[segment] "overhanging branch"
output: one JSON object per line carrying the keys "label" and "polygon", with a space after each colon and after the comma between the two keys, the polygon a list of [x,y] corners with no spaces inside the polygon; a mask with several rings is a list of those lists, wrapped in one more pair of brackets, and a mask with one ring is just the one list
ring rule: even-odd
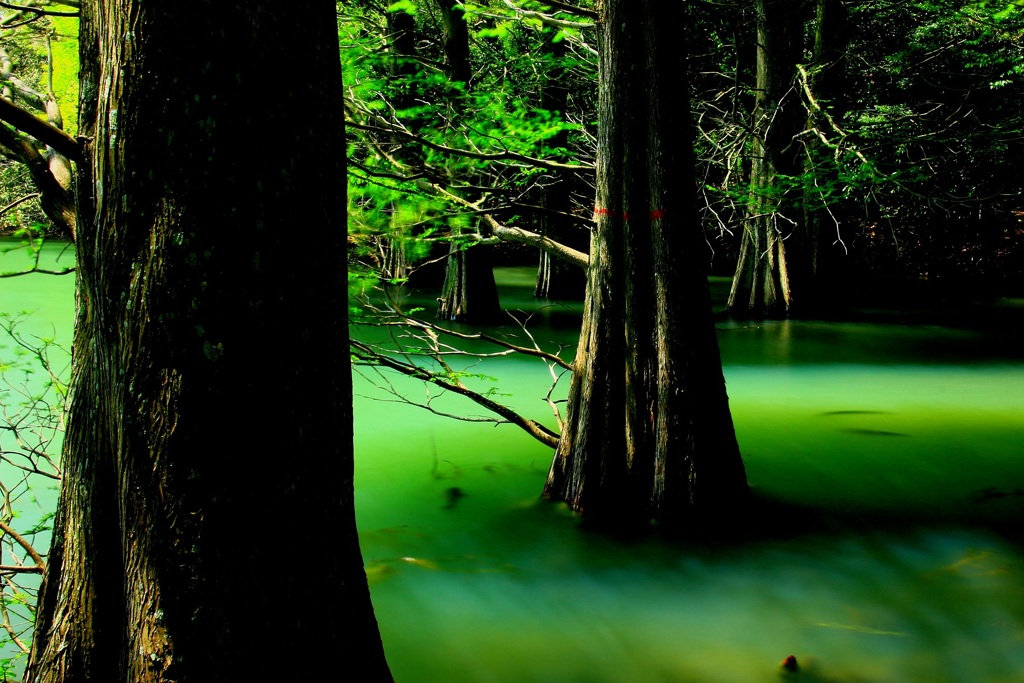
{"label": "overhanging branch", "polygon": [[[585,253],[553,240],[543,235],[512,226],[505,225],[499,222],[490,213],[484,213],[483,217],[495,239],[503,241],[513,241],[538,248],[562,260],[585,269],[589,267],[590,262],[589,255]],[[480,210],[476,205],[448,191],[439,185],[431,183],[430,187],[438,194],[451,201],[476,211]]]}
{"label": "overhanging branch", "polygon": [[0,98],[0,121],[4,121],[19,131],[36,138],[40,142],[51,147],[57,152],[76,162],[80,162],[82,158],[82,147],[78,140],[68,135],[63,131],[49,123],[38,118],[32,114],[6,99]]}
{"label": "overhanging branch", "polygon": [[[47,10],[32,6],[18,5],[11,3],[0,1],[0,7],[34,14],[38,17],[41,16],[76,17],[80,15],[80,11],[68,12],[63,11]],[[66,2],[57,2],[56,4],[78,7],[78,3]]]}
{"label": "overhanging branch", "polygon": [[451,377],[448,373],[435,372],[409,362],[405,362],[377,351],[367,344],[350,338],[350,352],[355,360],[368,364],[385,367],[403,374],[463,396],[498,416],[508,423],[518,426],[535,439],[552,448],[557,448],[559,435],[534,420],[526,418],[508,407],[480,393],[470,389]]}

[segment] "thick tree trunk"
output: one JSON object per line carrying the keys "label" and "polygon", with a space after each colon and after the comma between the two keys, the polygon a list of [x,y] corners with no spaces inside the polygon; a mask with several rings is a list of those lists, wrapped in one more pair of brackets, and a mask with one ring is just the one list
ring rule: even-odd
{"label": "thick tree trunk", "polygon": [[[342,665],[353,680],[390,680],[370,602],[356,537],[352,495],[351,378],[347,351],[342,106],[334,7],[329,3],[220,0],[197,12],[186,4],[93,0],[82,3],[82,98],[79,129],[89,142],[79,173],[78,307],[71,402],[63,458],[65,471],[27,681],[165,682],[262,680],[268,676],[266,649],[288,654],[288,679],[319,680]],[[296,224],[311,247],[299,255],[295,249]],[[268,83],[275,84],[274,97],[262,97]]]}
{"label": "thick tree trunk", "polygon": [[685,51],[679,49],[678,36],[687,23],[684,3],[608,1],[603,4],[599,35],[600,68],[596,227],[593,237],[583,325],[567,407],[567,419],[545,487],[545,494],[604,522],[629,523],[655,518],[670,524],[700,524],[747,498],[747,485],[728,405],[707,282],[710,257],[697,216],[690,109],[678,99],[689,90],[679,79],[686,72]]}
{"label": "thick tree trunk", "polygon": [[793,243],[786,240],[797,231],[800,215],[794,200],[780,182],[780,175],[797,175],[800,171],[801,148],[794,138],[802,129],[806,114],[795,83],[795,66],[801,59],[803,21],[801,13],[802,0],[755,0],[758,32],[754,129],[748,216],[744,224],[739,256],[728,303],[729,312],[740,317],[774,317],[787,315],[795,302],[794,277],[799,281],[798,270],[807,254],[794,252],[802,247],[799,236]]}

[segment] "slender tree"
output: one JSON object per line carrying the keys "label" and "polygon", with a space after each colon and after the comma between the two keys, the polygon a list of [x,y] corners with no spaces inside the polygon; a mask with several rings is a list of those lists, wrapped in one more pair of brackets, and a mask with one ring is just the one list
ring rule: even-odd
{"label": "slender tree", "polygon": [[[459,242],[457,233],[450,245],[446,266],[445,278],[436,314],[439,319],[466,322],[483,323],[496,321],[500,314],[500,305],[488,247],[467,248]],[[467,90],[471,87],[472,77],[470,58],[469,30],[466,20],[464,8],[451,0],[437,0],[437,8],[442,20],[442,34],[445,57],[445,72],[448,78]],[[457,98],[453,104],[458,109],[462,109],[464,105]]]}
{"label": "slender tree", "polygon": [[735,506],[747,497],[747,484],[730,414],[707,283],[710,256],[696,212],[692,127],[687,100],[685,51],[679,49],[678,37],[688,24],[686,2],[606,0],[599,5],[599,53],[600,65],[596,227],[593,234],[583,324],[568,401],[567,416],[545,489],[547,497],[568,502],[572,508],[604,520],[630,522],[654,518],[681,525]]}
{"label": "slender tree", "polygon": [[838,221],[829,206],[828,190],[836,185],[836,169],[832,159],[835,152],[822,141],[836,136],[835,127],[848,108],[847,50],[852,32],[848,8],[843,0],[816,0],[812,61],[800,73],[808,112],[805,128],[810,133],[805,137],[803,162],[805,177],[802,221],[807,259],[807,287],[802,296],[808,309],[821,311],[837,303],[842,289],[848,264],[846,245],[839,232]]}
{"label": "slender tree", "polygon": [[[563,243],[575,242],[574,246],[585,247],[586,233],[576,229],[571,219],[573,176],[560,177],[556,176],[539,183],[535,193],[538,204],[546,210],[538,215],[536,223],[538,233]],[[557,32],[552,30],[546,34],[541,46],[541,65],[550,64],[541,87],[540,107],[563,119],[568,105],[568,76],[565,64],[567,45],[565,40],[556,40]],[[555,257],[545,250],[539,250],[539,262],[534,296],[553,299],[580,299],[584,292],[585,278],[579,268]],[[563,128],[547,142],[553,148],[568,148],[568,132]],[[580,233],[584,234],[582,242],[579,237],[571,239]],[[563,157],[557,161],[567,161]]]}
{"label": "slender tree", "polygon": [[728,302],[729,312],[742,317],[785,316],[794,303],[793,277],[802,265],[801,256],[791,253],[801,247],[799,237],[794,244],[786,240],[799,227],[795,196],[781,181],[781,175],[795,176],[801,171],[802,150],[795,137],[803,128],[806,114],[795,79],[797,63],[801,60],[803,39],[802,0],[755,0],[757,28],[757,56],[753,138],[748,215],[744,223],[739,256]]}
{"label": "slender tree", "polygon": [[[356,536],[352,492],[351,387],[346,324],[343,121],[334,4],[323,1],[220,0],[201,4],[91,0],[82,2],[80,133],[87,142],[78,171],[78,307],[73,354],[73,385],[63,457],[64,474],[27,681],[263,681],[279,665],[290,679],[390,680],[370,602]],[[268,661],[268,650],[288,658]]]}

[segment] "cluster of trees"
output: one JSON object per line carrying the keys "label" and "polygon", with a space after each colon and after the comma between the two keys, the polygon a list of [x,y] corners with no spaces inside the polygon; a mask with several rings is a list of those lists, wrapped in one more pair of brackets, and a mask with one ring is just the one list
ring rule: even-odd
{"label": "cluster of trees", "polygon": [[[80,10],[80,85],[77,137],[26,120],[24,103],[2,108],[6,154],[31,168],[47,216],[76,238],[78,304],[61,489],[26,681],[233,680],[265,675],[265,663],[252,649],[272,632],[278,648],[296,653],[289,676],[321,677],[324,656],[364,680],[389,680],[362,570],[352,509],[351,358],[389,367],[485,400],[459,384],[458,372],[437,372],[348,338],[349,268],[363,281],[430,283],[430,262],[444,263],[436,316],[444,320],[492,320],[499,310],[486,250],[511,240],[540,251],[537,292],[544,297],[576,292],[585,271],[584,319],[560,431],[505,413],[556,449],[544,494],[603,521],[707,525],[735,512],[749,498],[723,381],[707,283],[714,243],[737,258],[730,308],[737,315],[783,315],[806,308],[843,253],[883,232],[904,242],[942,215],[976,225],[959,244],[973,248],[991,223],[1001,239],[1019,230],[1020,114],[1011,103],[1024,78],[1020,50],[1024,3],[759,0],[727,2],[448,2],[221,1],[193,7],[125,0],[63,2]],[[270,449],[292,453],[273,502],[312,522],[297,528],[265,508],[260,460]],[[47,210],[45,184],[59,181],[58,158],[75,162],[75,212]],[[266,540],[316,550],[316,562],[266,562]],[[286,594],[319,596],[277,611],[257,599],[270,579]],[[390,310],[389,317],[432,337],[454,331]],[[271,374],[263,360],[284,347],[293,360]],[[35,2],[14,9],[41,18],[58,3]],[[312,248],[295,258],[296,229]],[[694,50],[679,50],[679,35],[693,36]]]}
{"label": "cluster of trees", "polygon": [[[655,453],[666,436],[658,374],[675,372],[663,357],[696,357],[696,367],[719,367],[714,341],[698,342],[707,310],[703,294],[678,297],[668,310],[659,309],[671,277],[659,270],[668,265],[703,278],[710,268],[733,276],[727,307],[734,317],[832,314],[871,272],[924,276],[952,274],[1019,284],[1022,268],[1022,126],[1015,96],[1024,85],[1024,2],[780,0],[689,2],[676,22],[692,40],[662,81],[641,80],[638,64],[653,61],[617,47],[602,58],[602,6],[541,2],[432,2],[349,2],[340,16],[348,82],[350,233],[354,269],[373,282],[407,282],[439,291],[435,321],[413,320],[393,302],[360,310],[359,323],[405,326],[407,334],[384,345],[355,344],[354,357],[463,394],[556,450],[545,492],[583,511],[671,519],[660,503],[665,468]],[[460,333],[445,322],[492,323],[500,313],[489,263],[511,243],[525,244],[539,252],[536,294],[552,298],[574,295],[581,269],[588,283],[582,332],[567,405],[552,404],[555,429],[517,414],[467,387],[449,359]],[[651,168],[672,153],[661,132],[616,144],[605,139],[615,115],[644,132],[657,125],[684,136],[696,160],[678,162],[686,175],[672,177],[664,200],[645,185]],[[701,372],[687,368],[670,381],[674,398],[713,395],[720,373],[684,390]],[[602,195],[620,171],[634,192],[652,195],[645,210],[627,209],[637,198]],[[607,71],[627,63],[640,89],[607,94]],[[691,506],[702,496],[692,463],[687,486],[669,487]],[[723,483],[743,479],[738,455],[719,458]],[[659,335],[686,319],[688,339],[675,349]],[[607,508],[578,489],[586,479],[609,489]],[[542,356],[554,373],[567,366],[534,346],[516,347],[504,341],[502,347]],[[705,437],[715,453],[734,453],[734,438]],[[667,210],[672,201],[690,201],[692,187],[696,210]],[[646,163],[628,167],[626,154],[646,153]],[[661,88],[671,89],[673,105],[660,106]],[[662,234],[661,220],[687,222]],[[688,407],[684,419],[711,425]],[[611,419],[590,425],[592,410]],[[687,432],[688,446],[706,441]],[[621,235],[607,226],[621,221]],[[637,232],[642,215],[651,223]]]}
{"label": "cluster of trees", "polygon": [[[830,313],[865,273],[986,280],[1003,285],[1020,282],[1021,271],[1021,113],[1015,103],[1024,84],[1021,50],[1024,8],[1020,2],[852,0],[696,0],[689,5],[687,78],[672,76],[676,93],[688,87],[697,131],[698,183],[703,224],[714,253],[714,272],[734,275],[729,311],[740,318]],[[439,258],[438,241],[453,249],[439,313],[444,318],[488,323],[498,311],[486,271],[488,243],[514,239],[541,247],[537,294],[560,297],[578,290],[577,267],[553,268],[552,259],[575,260],[551,242],[585,252],[593,222],[597,132],[597,44],[593,9],[545,2],[464,2],[454,14],[443,0],[399,3],[347,2],[342,26],[351,81],[347,93],[354,167],[350,181],[354,234],[367,245],[367,268],[386,277],[431,281],[413,267]]]}

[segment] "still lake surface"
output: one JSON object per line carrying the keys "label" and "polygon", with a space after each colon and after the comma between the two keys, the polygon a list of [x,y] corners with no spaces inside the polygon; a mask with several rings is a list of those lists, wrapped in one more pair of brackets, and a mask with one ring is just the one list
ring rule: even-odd
{"label": "still lake surface", "polygon": [[[457,422],[393,400],[369,368],[355,373],[356,502],[362,548],[382,636],[396,680],[421,683],[504,682],[613,683],[626,681],[736,683],[787,680],[830,682],[1020,682],[1024,677],[1024,349],[1015,322],[1024,319],[1024,300],[1003,298],[943,316],[884,310],[863,311],[856,322],[720,323],[720,336],[733,413],[751,487],[776,513],[750,520],[759,533],[727,541],[618,540],[583,528],[563,507],[538,500],[552,453],[512,426]],[[33,275],[0,281],[0,312],[32,311],[23,329],[70,342],[73,301],[72,278]],[[495,387],[516,408],[551,425],[550,410],[543,400],[552,377],[537,359],[503,357],[475,364],[477,387]],[[544,344],[573,352],[577,307],[553,306],[536,313],[528,329]],[[503,303],[508,310],[536,311],[530,268],[500,270]],[[438,409],[478,416],[482,411],[458,397],[440,396],[431,404]],[[423,401],[428,391],[421,383],[389,376],[399,392]],[[792,653],[802,665],[799,674],[783,672],[778,663]],[[17,252],[0,256],[0,270],[12,270]],[[0,340],[0,362],[13,351]]]}

